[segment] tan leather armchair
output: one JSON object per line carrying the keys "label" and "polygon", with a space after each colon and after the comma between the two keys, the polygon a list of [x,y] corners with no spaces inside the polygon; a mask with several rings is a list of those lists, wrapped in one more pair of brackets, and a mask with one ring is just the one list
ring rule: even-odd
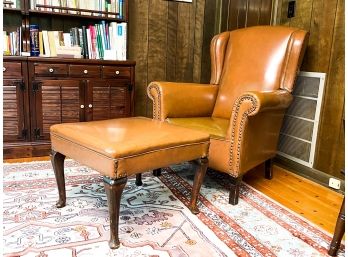
{"label": "tan leather armchair", "polygon": [[265,174],[266,178],[272,179],[272,169],[271,160],[276,154],[279,134],[285,111],[293,99],[291,93],[296,75],[303,56],[308,39],[308,32],[294,28],[275,26],[258,26],[222,33],[217,35],[212,39],[210,48],[211,60],[211,77],[210,84],[181,83],[167,82],[153,82],[149,84],[147,91],[153,102],[153,118],[182,126],[204,131],[210,133],[209,167],[219,171],[227,173],[233,177],[229,202],[234,205],[238,203],[239,189],[242,177],[247,171],[265,162]]}

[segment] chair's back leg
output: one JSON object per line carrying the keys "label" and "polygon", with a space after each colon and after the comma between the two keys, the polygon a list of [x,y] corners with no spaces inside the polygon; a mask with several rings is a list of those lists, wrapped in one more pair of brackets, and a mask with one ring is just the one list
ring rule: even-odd
{"label": "chair's back leg", "polygon": [[265,161],[265,178],[268,179],[272,179],[273,177],[273,159],[269,159]]}

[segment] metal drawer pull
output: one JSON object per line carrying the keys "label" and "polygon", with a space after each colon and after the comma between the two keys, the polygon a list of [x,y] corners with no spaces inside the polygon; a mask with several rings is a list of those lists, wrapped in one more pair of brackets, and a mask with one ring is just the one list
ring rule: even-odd
{"label": "metal drawer pull", "polygon": [[89,104],[88,107],[91,108],[93,107],[92,104]]}
{"label": "metal drawer pull", "polygon": [[118,75],[120,74],[120,71],[117,70],[116,72],[115,70],[115,74]]}
{"label": "metal drawer pull", "polygon": [[88,70],[84,70],[83,72],[84,74],[88,74]]}
{"label": "metal drawer pull", "polygon": [[84,109],[85,106],[84,105],[80,105],[80,108],[83,109]]}
{"label": "metal drawer pull", "polygon": [[54,69],[53,68],[49,68],[49,72],[52,73],[54,72]]}
{"label": "metal drawer pull", "polygon": [[6,67],[3,67],[3,72],[7,71],[6,70]]}

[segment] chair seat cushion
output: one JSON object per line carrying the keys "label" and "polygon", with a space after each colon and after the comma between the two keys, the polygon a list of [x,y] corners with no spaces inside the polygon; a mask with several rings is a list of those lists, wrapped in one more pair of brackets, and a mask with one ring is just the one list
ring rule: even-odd
{"label": "chair seat cushion", "polygon": [[229,119],[220,118],[212,117],[194,117],[192,118],[169,118],[165,120],[169,122],[168,123],[180,126],[197,130],[204,132],[209,134],[211,138],[221,139],[225,139],[229,125]]}

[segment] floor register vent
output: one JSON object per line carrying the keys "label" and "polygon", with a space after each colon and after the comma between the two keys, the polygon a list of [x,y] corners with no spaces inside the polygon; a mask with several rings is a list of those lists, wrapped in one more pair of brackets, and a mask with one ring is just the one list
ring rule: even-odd
{"label": "floor register vent", "polygon": [[292,103],[286,112],[281,131],[278,146],[278,153],[279,155],[306,166],[312,168],[313,166],[316,144],[320,113],[324,87],[325,83],[325,73],[309,72],[300,72],[296,81],[293,93],[294,98]]}

